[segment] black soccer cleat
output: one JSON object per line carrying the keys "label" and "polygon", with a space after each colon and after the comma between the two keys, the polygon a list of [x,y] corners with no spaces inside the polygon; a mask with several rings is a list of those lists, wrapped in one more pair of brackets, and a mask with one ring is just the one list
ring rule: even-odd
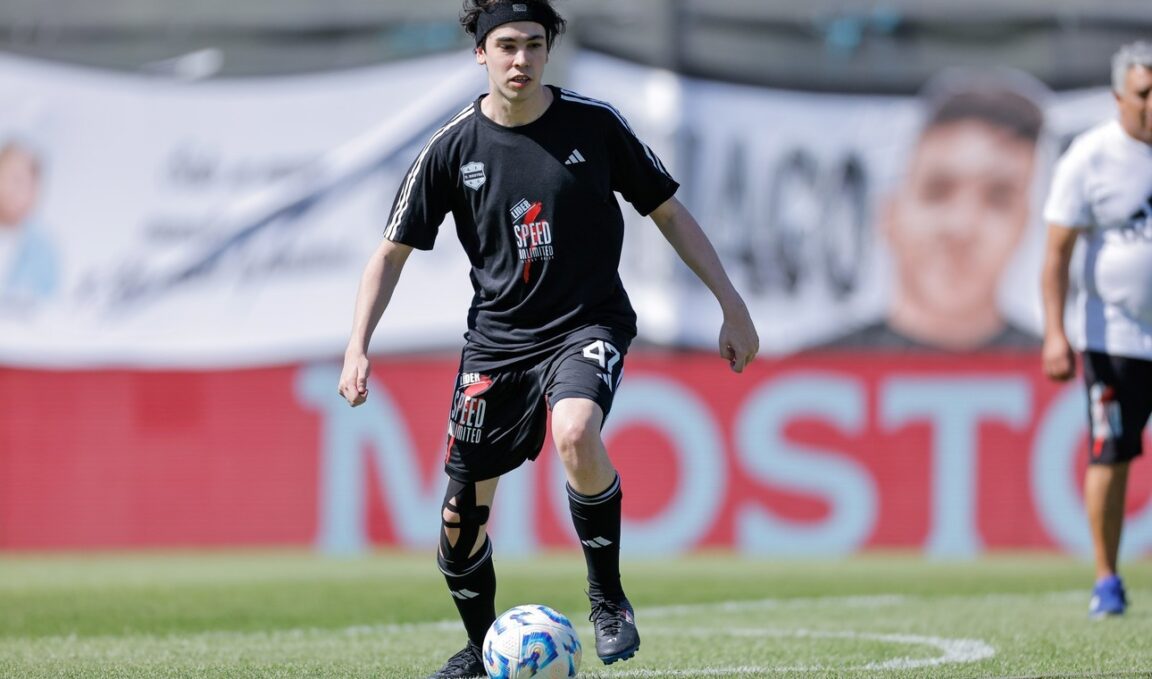
{"label": "black soccer cleat", "polygon": [[640,646],[640,638],[635,623],[634,611],[627,598],[623,597],[617,600],[612,600],[590,593],[589,597],[592,609],[589,618],[594,627],[596,652],[601,661],[607,665],[620,660],[626,660],[635,655]]}
{"label": "black soccer cleat", "polygon": [[488,675],[482,660],[481,649],[470,640],[466,647],[448,659],[442,668],[427,678],[429,679],[487,679]]}

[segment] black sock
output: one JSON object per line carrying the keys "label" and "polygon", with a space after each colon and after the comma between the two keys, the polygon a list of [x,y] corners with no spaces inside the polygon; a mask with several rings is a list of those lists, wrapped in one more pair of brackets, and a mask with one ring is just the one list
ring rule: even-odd
{"label": "black sock", "polygon": [[618,474],[608,489],[595,496],[588,496],[578,493],[568,484],[567,489],[571,516],[585,556],[588,572],[589,592],[613,599],[623,596],[619,566],[622,505],[622,496],[620,480]]}
{"label": "black sock", "polygon": [[496,578],[492,557],[492,544],[490,538],[477,553],[458,565],[447,563],[442,555],[438,555],[438,563],[447,583],[470,640],[478,646],[482,646],[485,635],[496,616],[495,607]]}

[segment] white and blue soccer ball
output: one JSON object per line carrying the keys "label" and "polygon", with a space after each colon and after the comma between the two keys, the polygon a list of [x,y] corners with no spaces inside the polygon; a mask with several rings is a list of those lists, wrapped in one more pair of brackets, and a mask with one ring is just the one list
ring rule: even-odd
{"label": "white and blue soccer ball", "polygon": [[482,648],[483,662],[489,676],[494,679],[558,679],[576,677],[580,665],[582,649],[579,639],[569,619],[557,611],[545,605],[529,604],[514,607],[501,614],[490,627],[485,637]]}

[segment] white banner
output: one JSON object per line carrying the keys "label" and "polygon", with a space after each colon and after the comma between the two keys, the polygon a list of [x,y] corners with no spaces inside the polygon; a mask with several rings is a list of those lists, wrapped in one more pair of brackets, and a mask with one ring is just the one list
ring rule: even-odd
{"label": "white banner", "polygon": [[[432,131],[486,87],[484,73],[468,55],[459,53],[347,72],[305,76],[182,83],[141,75],[116,74],[0,57],[0,149],[14,143],[42,176],[23,190],[28,214],[6,219],[5,191],[0,191],[0,363],[36,366],[243,366],[337,357],[347,341],[358,277],[376,245],[402,174]],[[782,354],[820,345],[889,315],[902,268],[882,227],[886,207],[904,180],[925,114],[918,97],[799,93],[696,80],[580,51],[556,81],[617,105],[683,184],[679,196],[703,223],[756,317],[765,353]],[[978,261],[934,280],[947,286],[994,277],[996,312],[1027,334],[1039,331],[1038,269],[1044,233],[1038,212],[1052,162],[1069,136],[1112,114],[1112,99],[1104,89],[1041,96],[1045,122],[1029,191],[1027,223],[1001,270],[981,269]],[[630,221],[622,274],[640,316],[641,340],[713,350],[720,310],[650,223],[625,208]],[[444,350],[459,347],[470,296],[468,265],[448,221],[434,251],[413,256],[372,345],[374,351]],[[0,184],[21,165],[0,150]]]}
{"label": "white banner", "polygon": [[[891,304],[902,266],[892,258],[894,236],[884,238],[884,209],[912,171],[908,168],[928,107],[921,97],[792,92],[679,77],[671,73],[585,52],[573,63],[573,88],[617,105],[638,133],[659,153],[683,185],[678,195],[702,223],[752,310],[766,353],[783,354],[830,342],[860,326],[883,321]],[[1029,209],[1018,221],[1021,234],[1005,265],[957,257],[942,262],[923,251],[924,264],[957,267],[953,289],[908,292],[947,298],[965,285],[978,296],[980,277],[992,277],[989,304],[1010,323],[1034,334],[1040,331],[1039,268],[1044,235],[1039,209],[1055,157],[1071,136],[1114,113],[1114,105],[1107,89],[1054,94],[1020,73],[1002,72],[997,77],[1026,93],[1043,112],[1044,128],[1037,146],[1035,172],[1023,184]],[[710,293],[689,273],[649,221],[632,218],[625,255],[625,282],[639,311],[641,332],[654,342],[713,349],[721,313]],[[924,208],[908,228],[945,230]],[[969,244],[987,253],[1002,246],[994,237],[972,234]],[[966,207],[963,197],[938,200],[939,211],[957,214]],[[920,247],[957,252],[968,246],[941,238]],[[977,302],[957,302],[955,314],[979,312]],[[984,217],[968,215],[974,233]],[[967,79],[982,83],[981,74],[969,72]],[[973,171],[952,164],[951,172]]]}
{"label": "white banner", "polygon": [[[414,155],[434,129],[484,89],[484,75],[464,54],[451,55],[333,74],[191,83],[65,67],[6,57],[0,60],[0,89],[9,105],[0,111],[0,146],[12,145],[42,168],[28,215],[20,223],[0,225],[0,363],[54,366],[127,365],[197,366],[264,364],[338,355],[347,341],[356,289],[365,262],[380,239],[395,190]],[[464,258],[449,220],[436,250],[413,257],[374,349],[417,350],[459,342],[471,293]],[[429,304],[422,290],[435,289],[437,304]]]}

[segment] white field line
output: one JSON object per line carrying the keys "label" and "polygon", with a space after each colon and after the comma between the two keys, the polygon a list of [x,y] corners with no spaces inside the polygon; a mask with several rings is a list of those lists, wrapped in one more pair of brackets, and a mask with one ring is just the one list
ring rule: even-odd
{"label": "white field line", "polygon": [[[961,664],[975,662],[993,657],[996,649],[983,641],[970,639],[955,639],[921,635],[797,629],[790,630],[750,627],[717,629],[713,628],[650,628],[645,625],[644,632],[684,634],[696,637],[717,636],[794,639],[840,639],[873,641],[889,644],[932,647],[939,651],[940,655],[928,658],[898,658],[856,666],[813,666],[773,667],[753,666],[717,667],[688,670],[640,670],[606,673],[605,677],[685,676],[721,676],[789,672],[861,671],[874,670],[908,670],[950,664]],[[590,679],[601,675],[581,673]]]}
{"label": "white field line", "polygon": [[[730,612],[799,608],[871,608],[903,605],[925,600],[930,597],[899,594],[879,594],[875,595],[857,595],[790,598],[784,599],[776,598],[648,607],[638,609],[638,617],[641,612],[646,617],[697,613],[702,610]],[[984,603],[1010,603],[1023,600],[1037,600],[1055,602],[1083,599],[1087,607],[1087,596],[1083,590],[1034,594],[999,593],[976,595],[948,595],[931,597],[932,601],[960,601]]]}
{"label": "white field line", "polygon": [[[589,679],[600,677],[689,677],[712,676],[726,677],[783,673],[842,671],[903,670],[976,662],[993,657],[997,651],[990,645],[977,639],[954,639],[932,636],[845,631],[826,631],[799,629],[785,630],[749,627],[720,629],[706,628],[661,627],[643,624],[642,629],[647,633],[687,634],[698,637],[711,635],[807,639],[841,639],[864,640],[903,645],[929,646],[939,651],[939,655],[927,658],[902,657],[853,667],[805,666],[780,667],[750,666],[714,667],[677,670],[640,669],[609,672],[602,675],[585,671],[580,674]],[[889,594],[866,596],[814,597],[791,599],[768,599],[650,607],[638,609],[637,618],[659,619],[677,615],[698,615],[706,610],[720,613],[793,608],[831,607],[840,608],[874,608],[907,604],[917,598],[904,595]],[[998,601],[1003,598],[1018,599],[1029,595],[1008,595],[961,597],[967,600]],[[1068,598],[1071,592],[1058,593],[1060,599]]]}
{"label": "white field line", "polygon": [[[996,650],[982,640],[860,631],[832,631],[745,626],[734,628],[687,628],[656,624],[644,624],[644,620],[660,620],[678,616],[698,616],[706,612],[727,613],[796,608],[871,608],[897,606],[926,599],[922,597],[895,594],[886,595],[813,597],[789,599],[769,599],[646,607],[637,610],[645,635],[686,634],[697,637],[728,636],[792,639],[833,639],[864,640],[897,645],[926,646],[935,649],[939,654],[928,658],[902,657],[855,666],[753,666],[705,667],[689,669],[662,669],[606,670],[602,673],[583,671],[581,676],[591,679],[662,677],[733,677],[755,675],[840,671],[865,671],[904,670],[977,662],[995,656]],[[336,631],[314,628],[304,628],[250,632],[207,632],[191,635],[164,635],[153,638],[175,640],[184,645],[213,640],[258,639],[269,641],[326,637],[358,637],[385,636],[432,632],[460,632],[460,623],[456,620],[347,627]],[[992,594],[976,596],[941,597],[994,602],[1030,598],[1035,599],[1037,595]],[[1082,592],[1059,592],[1039,595],[1043,598],[1063,600],[1084,596]],[[61,637],[65,642],[77,643],[76,637]]]}
{"label": "white field line", "polygon": [[[904,605],[926,599],[926,597],[896,594],[786,598],[773,598],[659,606],[637,607],[637,617],[645,631],[657,629],[646,621],[680,615],[697,615],[703,612],[729,613],[783,609],[841,608],[874,608]],[[196,635],[180,635],[183,639],[188,636],[251,637],[263,635],[268,636],[297,638],[324,635],[365,636],[388,635],[432,631],[460,631],[460,623],[456,618],[437,621],[354,626],[336,630],[313,628],[303,628],[250,632],[203,632]],[[1033,600],[1066,601],[1084,598],[1083,591],[1047,592],[1038,596],[1029,594],[993,594],[970,596],[964,595],[933,597],[934,601],[953,599],[972,602],[1007,603],[1024,599]]]}

